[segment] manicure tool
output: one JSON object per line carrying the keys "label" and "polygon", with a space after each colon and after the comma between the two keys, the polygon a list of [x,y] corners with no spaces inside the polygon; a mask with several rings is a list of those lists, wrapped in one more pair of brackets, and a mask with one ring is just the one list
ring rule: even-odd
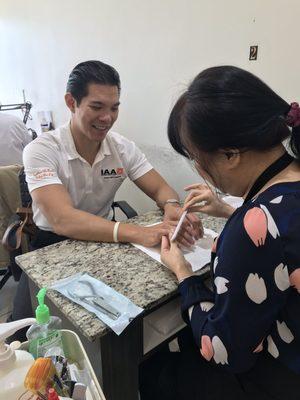
{"label": "manicure tool", "polygon": [[69,295],[75,299],[82,301],[92,306],[96,306],[100,311],[112,319],[117,319],[121,314],[120,312],[116,310],[113,306],[109,305],[106,301],[102,296],[97,294],[94,289],[90,282],[86,281],[79,281],[79,283],[88,286],[91,293],[90,295],[82,295],[78,293],[68,290]]}
{"label": "manicure tool", "polygon": [[175,241],[180,230],[184,220],[187,214],[187,211],[184,211],[181,216],[174,232],[170,240],[171,242]]}

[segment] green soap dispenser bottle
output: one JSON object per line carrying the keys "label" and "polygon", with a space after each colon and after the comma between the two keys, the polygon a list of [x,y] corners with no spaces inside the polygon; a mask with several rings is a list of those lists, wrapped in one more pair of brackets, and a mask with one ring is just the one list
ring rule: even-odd
{"label": "green soap dispenser bottle", "polygon": [[64,355],[61,334],[61,319],[50,315],[48,305],[44,304],[44,300],[47,288],[42,288],[37,295],[39,305],[36,309],[35,313],[37,322],[30,327],[27,332],[26,335],[29,342],[29,351],[35,358],[47,356]]}

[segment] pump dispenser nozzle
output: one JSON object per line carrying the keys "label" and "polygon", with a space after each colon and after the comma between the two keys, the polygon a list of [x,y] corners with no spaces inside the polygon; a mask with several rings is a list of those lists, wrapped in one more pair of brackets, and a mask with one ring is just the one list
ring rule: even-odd
{"label": "pump dispenser nozzle", "polygon": [[47,288],[43,288],[41,289],[40,289],[37,295],[37,297],[39,305],[36,309],[35,313],[36,315],[36,319],[39,324],[44,324],[48,322],[50,318],[50,314],[48,306],[44,304],[44,299],[46,294]]}

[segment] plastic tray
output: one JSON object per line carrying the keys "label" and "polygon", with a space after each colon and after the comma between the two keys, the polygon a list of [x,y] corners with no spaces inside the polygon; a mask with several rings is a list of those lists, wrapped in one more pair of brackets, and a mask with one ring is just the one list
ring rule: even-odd
{"label": "plastic tray", "polygon": [[[105,400],[105,398],[94,371],[80,339],[76,333],[72,331],[68,330],[61,330],[64,350],[65,355],[68,360],[78,363],[79,368],[83,369],[84,367],[87,368],[94,383],[87,391],[86,400]],[[21,349],[28,350],[28,341],[21,344]]]}

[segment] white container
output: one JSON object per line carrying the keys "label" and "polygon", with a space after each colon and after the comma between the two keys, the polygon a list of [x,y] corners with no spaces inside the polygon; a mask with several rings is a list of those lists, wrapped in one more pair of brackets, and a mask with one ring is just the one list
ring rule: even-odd
{"label": "white container", "polygon": [[[82,370],[83,368],[87,369],[90,375],[91,379],[91,383],[88,387],[86,396],[86,400],[106,400],[103,393],[90,362],[79,337],[75,332],[69,330],[65,330],[61,330],[62,337],[63,347],[66,358],[71,362],[76,362]],[[24,342],[21,347],[24,351],[28,349],[28,342]],[[4,399],[8,400],[8,398]]]}
{"label": "white container", "polygon": [[0,400],[12,400],[19,399],[26,390],[24,384],[24,380],[27,373],[34,361],[34,359],[32,355],[26,351],[22,350],[15,350],[13,344],[9,345],[5,344],[5,339],[10,336],[18,330],[35,322],[35,319],[30,318],[22,320],[8,323],[0,324]]}

